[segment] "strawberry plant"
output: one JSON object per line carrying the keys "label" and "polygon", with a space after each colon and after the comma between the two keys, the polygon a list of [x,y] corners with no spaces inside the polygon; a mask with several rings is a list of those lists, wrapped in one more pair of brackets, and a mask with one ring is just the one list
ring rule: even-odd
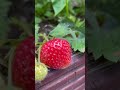
{"label": "strawberry plant", "polygon": [[[36,49],[35,54],[36,52],[36,57],[37,63],[43,63],[48,67],[46,68],[57,69],[64,69],[71,65],[71,57],[72,53],[78,52],[82,53],[81,54],[85,52],[85,21],[84,17],[85,13],[85,1],[83,0],[46,0],[42,1],[38,0],[35,0],[35,45]],[[40,79],[39,81],[41,81]]]}
{"label": "strawberry plant", "polygon": [[[88,8],[86,10],[86,20],[88,23],[89,24],[87,28],[85,29],[87,29],[86,36],[86,40],[89,53],[90,52],[92,52],[95,59],[96,60],[100,60],[98,59],[102,56],[110,61],[115,62],[119,62],[120,60],[120,53],[119,55],[120,48],[120,44],[119,40],[120,36],[119,34],[120,30],[118,29],[120,29],[119,24],[119,16],[116,16],[120,14],[115,14],[115,13],[110,11],[114,8],[113,12],[115,10],[117,12],[116,10],[119,10],[117,9],[120,4],[120,3],[117,3],[117,6],[116,4],[116,0],[114,2],[110,1],[109,0],[109,4],[106,0],[106,2],[102,1],[98,2],[95,2],[95,0],[92,0],[91,4],[89,2],[87,6]],[[93,7],[90,5],[93,4],[94,3],[96,3],[98,4],[94,7],[97,7],[96,10],[93,10]],[[113,6],[113,2],[115,6],[111,7],[112,4]],[[103,8],[104,6],[104,10]],[[89,18],[90,17],[92,18]]]}

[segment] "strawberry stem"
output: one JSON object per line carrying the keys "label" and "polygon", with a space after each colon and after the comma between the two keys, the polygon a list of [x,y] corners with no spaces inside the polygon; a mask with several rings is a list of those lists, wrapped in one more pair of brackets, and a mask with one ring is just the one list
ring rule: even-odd
{"label": "strawberry stem", "polygon": [[44,33],[45,34],[40,33],[39,36],[41,36],[46,40],[44,41],[49,41],[48,36]]}
{"label": "strawberry stem", "polygon": [[38,61],[40,64],[40,56],[41,46],[37,49],[39,50],[38,53]]}
{"label": "strawberry stem", "polygon": [[68,2],[70,1],[66,0],[66,14],[68,18],[69,14],[69,9],[68,6],[69,8],[69,3]]}
{"label": "strawberry stem", "polygon": [[9,61],[8,64],[9,62],[8,67],[8,90],[13,90],[12,87],[13,89],[12,82],[12,72],[11,74],[12,70],[12,61],[14,56],[14,52],[16,48],[17,47],[13,47],[12,49],[11,47],[11,54],[9,58]]}

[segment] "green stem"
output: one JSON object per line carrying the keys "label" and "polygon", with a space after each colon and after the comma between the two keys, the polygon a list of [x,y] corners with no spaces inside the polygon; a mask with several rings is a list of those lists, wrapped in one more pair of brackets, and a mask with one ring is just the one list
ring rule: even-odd
{"label": "green stem", "polygon": [[44,33],[43,35],[46,41],[49,41],[47,35]]}
{"label": "green stem", "polygon": [[40,57],[41,45],[38,50],[38,61],[40,64]]}
{"label": "green stem", "polygon": [[39,36],[42,36],[46,41],[50,41],[49,40],[46,34],[44,33],[45,34],[40,33]]}
{"label": "green stem", "polygon": [[69,4],[69,2],[70,1],[66,0],[66,14],[68,18],[69,14],[69,6],[68,8]]}
{"label": "green stem", "polygon": [[11,53],[8,64],[8,90],[13,90],[12,87],[13,89],[12,82],[12,72],[11,74],[12,70],[12,64],[14,53],[14,52],[16,48],[17,47],[13,47],[11,50]]}

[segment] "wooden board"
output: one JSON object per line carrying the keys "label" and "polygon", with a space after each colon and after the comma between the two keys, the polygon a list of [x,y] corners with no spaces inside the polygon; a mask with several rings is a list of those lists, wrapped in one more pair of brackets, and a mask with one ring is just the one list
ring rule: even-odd
{"label": "wooden board", "polygon": [[39,81],[35,83],[36,90],[75,90],[73,89],[78,90],[80,88],[84,88],[82,89],[80,90],[83,90],[85,87],[84,87],[85,85],[85,55],[81,55],[80,53],[77,53],[72,56],[72,61],[71,65],[67,68],[63,70],[50,70],[48,75],[44,81],[40,82]]}

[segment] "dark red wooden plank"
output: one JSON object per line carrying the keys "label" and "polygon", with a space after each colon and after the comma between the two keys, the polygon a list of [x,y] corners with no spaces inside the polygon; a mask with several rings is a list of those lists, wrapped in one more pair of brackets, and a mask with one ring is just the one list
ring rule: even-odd
{"label": "dark red wooden plank", "polygon": [[[84,61],[85,57],[83,54],[82,56],[78,53],[72,56],[72,61],[71,65],[67,68],[62,70],[51,70],[45,80],[41,82],[43,83],[40,84],[40,86],[42,86],[50,82],[51,81],[52,81],[57,78],[66,73],[72,70],[77,67],[85,64],[85,59]],[[37,81],[36,85],[38,83]],[[55,76],[55,77],[54,78],[54,76]]]}
{"label": "dark red wooden plank", "polygon": [[[53,80],[56,80],[61,77],[62,77],[68,73],[70,73],[75,70],[75,69],[79,67],[79,68],[78,72],[75,72],[75,74],[74,78],[72,78],[69,80],[72,80],[78,76],[79,77],[81,76],[79,76],[82,72],[83,74],[85,70],[81,71],[80,73],[79,69],[80,71],[80,66],[81,68],[84,64],[85,66],[85,55],[82,55],[78,53],[76,55],[75,53],[72,57],[72,63],[67,69],[61,70],[50,70],[50,71],[46,79],[40,83],[41,82],[36,82],[36,86],[35,84],[36,90],[41,90],[42,87],[45,87],[45,85],[49,85],[51,83],[55,81]],[[66,83],[65,82],[69,83],[67,81],[68,79],[62,81],[64,81],[62,84]]]}
{"label": "dark red wooden plank", "polygon": [[60,89],[61,90],[73,90],[77,87],[84,83],[85,83],[85,75],[84,75],[80,77],[66,86],[65,87]]}
{"label": "dark red wooden plank", "polygon": [[83,83],[83,84],[74,89],[75,90],[85,90],[85,83]]}
{"label": "dark red wooden plank", "polygon": [[[85,75],[85,66],[81,66],[83,67],[79,67],[66,74],[55,80],[48,84],[43,86],[43,87],[40,88],[40,90],[56,90],[57,89],[58,90],[58,88],[67,84],[71,83],[76,79],[80,78],[81,76]],[[61,90],[60,88],[59,90]]]}
{"label": "dark red wooden plank", "polygon": [[86,90],[94,90],[92,89],[97,90],[120,90],[120,63],[118,63],[111,65],[106,67],[106,68],[99,69],[91,73],[88,73],[86,77]]}

